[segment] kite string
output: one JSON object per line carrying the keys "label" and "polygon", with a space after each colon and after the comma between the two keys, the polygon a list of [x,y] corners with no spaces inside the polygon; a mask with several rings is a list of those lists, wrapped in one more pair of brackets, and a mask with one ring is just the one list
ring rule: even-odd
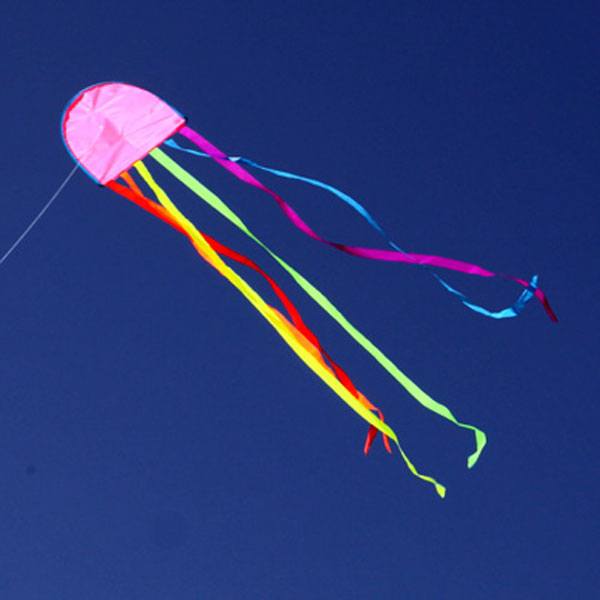
{"label": "kite string", "polygon": [[76,163],[74,167],[50,198],[30,223],[0,259],[0,265],[2,265],[13,252],[21,243],[58,197],[71,179],[79,167],[79,163]]}

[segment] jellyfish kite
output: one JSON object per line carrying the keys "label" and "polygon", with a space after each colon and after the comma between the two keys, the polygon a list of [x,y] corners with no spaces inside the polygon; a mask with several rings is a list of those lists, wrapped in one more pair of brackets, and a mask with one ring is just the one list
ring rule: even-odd
{"label": "jellyfish kite", "polygon": [[[66,107],[62,120],[63,141],[75,162],[92,180],[116,193],[165,223],[184,236],[192,245],[200,257],[237,289],[309,368],[369,425],[363,452],[368,453],[377,435],[381,434],[385,449],[391,453],[393,443],[412,475],[433,485],[439,496],[444,497],[446,488],[434,478],[419,471],[403,449],[396,433],[385,421],[382,411],[359,391],[347,373],[323,347],[315,333],[308,327],[297,309],[274,279],[256,263],[201,231],[185,216],[151,174],[150,165],[166,171],[258,245],[291,277],[298,286],[331,317],[405,389],[408,394],[425,408],[473,434],[475,448],[466,462],[469,468],[475,465],[486,443],[486,435],[481,429],[458,420],[449,408],[433,399],[402,372],[391,359],[349,321],[327,297],[286,261],[267,246],[226,203],[174,160],[172,153],[187,152],[211,160],[243,182],[264,192],[276,203],[293,225],[313,240],[350,255],[372,260],[411,264],[427,269],[443,288],[470,309],[489,318],[502,319],[518,316],[530,300],[537,299],[552,320],[557,321],[545,295],[539,288],[537,275],[528,280],[494,272],[467,262],[433,255],[409,253],[396,244],[375,219],[358,201],[330,185],[317,180],[264,166],[246,158],[228,156],[190,127],[180,113],[154,94],[139,87],[117,82],[108,82],[91,86],[78,93]],[[245,166],[277,176],[300,181],[332,193],[355,210],[382,238],[388,248],[367,248],[328,240],[315,231],[282,197],[258,180]],[[443,269],[486,278],[499,277],[517,284],[523,289],[513,305],[501,310],[491,310],[477,304],[449,284],[434,269]],[[280,304],[280,308],[271,305],[235,270],[234,266],[255,271],[267,281]]]}

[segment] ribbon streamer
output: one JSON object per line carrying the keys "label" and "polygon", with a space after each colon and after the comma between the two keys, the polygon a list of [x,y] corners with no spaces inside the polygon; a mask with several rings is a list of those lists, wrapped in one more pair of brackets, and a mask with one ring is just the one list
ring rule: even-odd
{"label": "ribbon streamer", "polygon": [[199,255],[240,291],[243,295],[271,325],[298,356],[347,404],[366,421],[394,442],[408,468],[414,476],[433,485],[439,496],[443,498],[446,492],[445,487],[433,478],[419,472],[403,450],[396,434],[390,427],[370,410],[360,399],[356,398],[325,364],[317,358],[319,351],[303,334],[278,311],[266,303],[258,293],[241,277],[225,264],[203,234],[181,213],[165,193],[152,178],[142,162],[138,161],[134,166],[152,188],[159,200],[160,206],[134,191],[114,181],[108,182],[106,186],[167,223],[185,235],[195,248]]}
{"label": "ribbon streamer", "polygon": [[326,312],[393,377],[411,396],[425,408],[451,422],[457,426],[473,432],[475,439],[475,451],[466,459],[469,469],[475,465],[487,442],[487,436],[482,430],[472,425],[459,421],[448,407],[432,398],[397,367],[395,363],[382,352],[376,345],[354,326],[328,298],[287,262],[273,251],[252,232],[238,215],[215,194],[179,165],[159,148],[154,148],[149,155],[201,199],[227,219],[269,254],[320,307]]}
{"label": "ribbon streamer", "polygon": [[[202,235],[213,249],[219,254],[250,268],[262,276],[268,283],[285,308],[295,327],[301,332],[303,337],[297,340],[304,344],[306,339],[311,343],[304,346],[327,368],[331,368],[340,382],[367,408],[376,412],[381,420],[385,421],[382,411],[372,404],[368,400],[361,392],[357,390],[350,378],[346,373],[323,348],[317,337],[305,324],[295,306],[279,286],[265,271],[249,258],[225,246],[204,232]],[[159,199],[164,192],[156,183],[142,161],[133,165],[142,178]],[[128,172],[124,172],[121,176],[130,188],[139,196],[143,196],[142,192]],[[365,442],[364,451],[367,455],[377,434],[377,429],[371,425]],[[388,437],[384,433],[383,438],[386,450],[391,453]]]}
{"label": "ribbon streamer", "polygon": [[[336,196],[359,214],[385,241],[393,249],[406,254],[405,250],[392,240],[390,236],[366,208],[359,202],[348,194],[329,184],[316,179],[262,165],[250,159],[239,156],[227,156],[228,160],[248,166],[268,173],[283,178],[299,181],[324,190]],[[485,316],[496,319],[513,318],[519,316],[527,304],[535,296],[529,289],[523,290],[517,300],[510,306],[497,311],[492,311],[472,301],[462,292],[453,287],[439,275],[430,269],[428,269],[433,277],[450,293],[459,299],[467,308]],[[165,146],[197,156],[205,158],[211,158],[210,154],[179,145],[173,138],[164,141]],[[529,283],[529,288],[533,289],[537,288],[538,276],[534,275]]]}
{"label": "ribbon streamer", "polygon": [[411,253],[406,253],[396,250],[388,250],[348,245],[326,239],[314,231],[284,199],[261,182],[239,164],[228,159],[227,155],[198,133],[189,127],[185,125],[177,131],[209,155],[216,162],[244,182],[263,191],[273,198],[290,221],[300,230],[308,236],[327,245],[354,256],[374,260],[405,263],[431,266],[483,277],[499,277],[515,282],[533,293],[540,302],[551,320],[555,322],[558,320],[543,291],[538,288],[530,288],[530,284],[525,280],[505,274],[494,272],[474,264],[459,260],[432,255]]}

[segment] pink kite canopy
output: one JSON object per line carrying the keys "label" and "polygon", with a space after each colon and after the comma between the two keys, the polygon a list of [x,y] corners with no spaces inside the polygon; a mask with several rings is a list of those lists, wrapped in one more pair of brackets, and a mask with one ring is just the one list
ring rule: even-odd
{"label": "pink kite canopy", "polygon": [[153,149],[161,144],[185,124],[185,120],[178,112],[152,93],[132,85],[112,82],[94,85],[80,92],[65,111],[62,124],[64,142],[75,160],[101,185],[115,179]]}

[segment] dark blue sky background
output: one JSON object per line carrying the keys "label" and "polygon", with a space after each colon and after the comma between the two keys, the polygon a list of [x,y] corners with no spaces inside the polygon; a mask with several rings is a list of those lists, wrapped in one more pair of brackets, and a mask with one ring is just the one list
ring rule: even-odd
{"label": "dark blue sky background", "polygon": [[[189,117],[189,124],[226,151],[328,181],[359,197],[406,249],[467,260],[525,278],[537,272],[561,320],[554,326],[534,302],[519,319],[498,322],[479,317],[448,296],[424,270],[352,259],[309,240],[288,223],[268,197],[242,184],[208,161],[178,158],[228,202],[258,234],[326,293],[418,383],[462,418],[487,430],[490,443],[475,470],[466,471],[472,437],[420,408],[262,252],[168,177],[159,179],[197,226],[258,261],[282,284],[324,343],[368,396],[381,407],[416,464],[449,486],[444,502],[377,444],[369,458],[362,455],[364,423],[306,369],[238,293],[199,259],[184,239],[79,173],[33,233],[1,269],[2,357],[0,364],[0,596],[4,600],[264,598],[317,599],[509,599],[592,598],[600,585],[598,565],[598,224],[598,92],[600,12],[595,2],[411,3],[393,2],[23,2],[4,8],[1,23],[3,217],[0,221],[1,247],[7,249],[73,166],[58,135],[62,107],[82,86],[117,79],[151,89]],[[332,196],[298,184],[265,178],[324,235],[356,244],[380,244],[368,226]],[[507,306],[519,293],[513,285],[455,275],[447,279],[493,307]],[[245,274],[271,300],[264,283]]]}

